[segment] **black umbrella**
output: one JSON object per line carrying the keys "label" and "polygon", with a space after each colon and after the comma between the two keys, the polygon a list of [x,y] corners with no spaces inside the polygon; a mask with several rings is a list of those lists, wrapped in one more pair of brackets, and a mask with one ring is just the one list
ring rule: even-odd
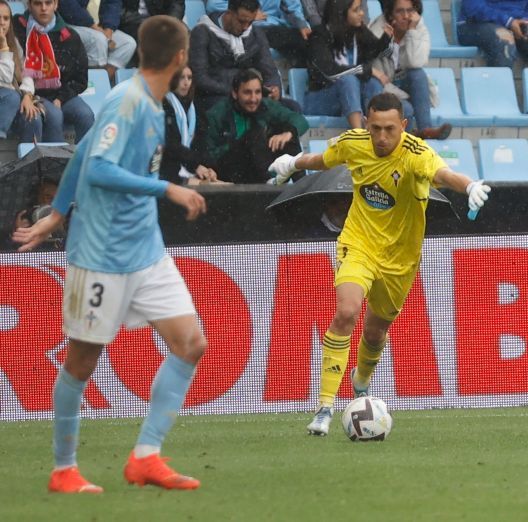
{"label": "black umbrella", "polygon": [[[310,198],[310,206],[314,206],[312,199],[317,199],[340,194],[353,194],[353,186],[351,174],[347,167],[342,165],[331,169],[327,171],[320,171],[302,178],[298,181],[292,184],[285,185],[284,189],[279,196],[272,201],[265,210],[276,209],[283,206],[298,203],[306,204]],[[432,187],[430,190],[428,210],[428,218],[442,217],[446,210],[451,217],[455,213],[450,202],[442,193]]]}
{"label": "black umbrella", "polygon": [[67,163],[74,153],[74,146],[47,146],[39,144],[22,158],[14,160],[5,164],[0,167],[0,231],[4,233],[9,232],[13,224],[17,212],[34,204],[34,200],[38,186],[45,178],[58,183]]}

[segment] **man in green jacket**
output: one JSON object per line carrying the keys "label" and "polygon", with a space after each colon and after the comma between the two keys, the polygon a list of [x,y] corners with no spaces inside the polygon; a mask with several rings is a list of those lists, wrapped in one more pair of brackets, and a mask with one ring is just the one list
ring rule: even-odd
{"label": "man in green jacket", "polygon": [[[231,96],[216,103],[207,113],[207,127],[204,138],[206,151],[213,161],[219,180],[237,183],[260,183],[273,182],[267,167],[281,154],[297,155],[302,152],[299,137],[308,130],[309,124],[304,116],[288,109],[278,102],[264,96],[262,75],[256,70],[251,68],[239,71],[233,80]],[[296,179],[305,174],[301,172]]]}

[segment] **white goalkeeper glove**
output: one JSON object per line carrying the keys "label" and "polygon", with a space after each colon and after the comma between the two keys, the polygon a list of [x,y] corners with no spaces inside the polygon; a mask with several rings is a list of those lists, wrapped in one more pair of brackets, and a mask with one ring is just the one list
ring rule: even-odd
{"label": "white goalkeeper glove", "polygon": [[287,181],[295,171],[302,170],[295,167],[295,161],[303,154],[302,152],[294,156],[287,154],[281,155],[272,162],[268,168],[268,172],[275,173],[275,177],[271,180],[272,184],[281,185]]}
{"label": "white goalkeeper glove", "polygon": [[473,181],[466,187],[466,191],[468,195],[468,206],[471,211],[478,211],[485,203],[488,199],[488,194],[491,190],[490,186],[483,184],[482,180],[477,181]]}

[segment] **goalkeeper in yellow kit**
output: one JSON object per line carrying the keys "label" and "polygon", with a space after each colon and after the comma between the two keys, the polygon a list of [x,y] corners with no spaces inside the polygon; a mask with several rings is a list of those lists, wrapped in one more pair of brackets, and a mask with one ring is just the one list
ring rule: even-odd
{"label": "goalkeeper in yellow kit", "polygon": [[425,214],[431,185],[468,194],[470,210],[478,210],[488,198],[490,187],[461,174],[453,172],[427,143],[405,132],[407,122],[403,117],[401,102],[393,94],[383,93],[372,98],[368,108],[365,129],[348,130],[330,141],[324,154],[300,154],[295,157],[284,155],[276,159],[269,168],[277,174],[277,180],[283,181],[297,170],[325,170],[345,163],[351,172],[354,186],[354,197],[343,229],[338,239],[335,279],[337,309],[331,324],[323,337],[320,400],[319,407],[312,422],[308,426],[308,433],[315,435],[327,435],[332,417],[334,399],[347,366],[351,334],[358,320],[364,298],[368,301],[362,336],[358,347],[357,367],[352,370],[351,377],[355,397],[367,395],[370,380],[384,348],[389,327],[398,315],[410,290],[420,263],[421,250],[425,229]]}

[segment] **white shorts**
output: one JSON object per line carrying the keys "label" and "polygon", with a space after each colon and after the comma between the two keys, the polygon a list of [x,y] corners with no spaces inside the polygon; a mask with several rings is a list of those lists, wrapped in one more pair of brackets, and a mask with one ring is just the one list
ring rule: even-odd
{"label": "white shorts", "polygon": [[63,313],[65,332],[70,338],[96,344],[108,344],[113,340],[122,324],[131,329],[145,326],[151,321],[186,315],[194,315],[196,312],[191,296],[183,279],[170,256],[166,255],[160,261],[142,270],[125,274],[95,272],[70,265],[67,270],[64,290]]}

